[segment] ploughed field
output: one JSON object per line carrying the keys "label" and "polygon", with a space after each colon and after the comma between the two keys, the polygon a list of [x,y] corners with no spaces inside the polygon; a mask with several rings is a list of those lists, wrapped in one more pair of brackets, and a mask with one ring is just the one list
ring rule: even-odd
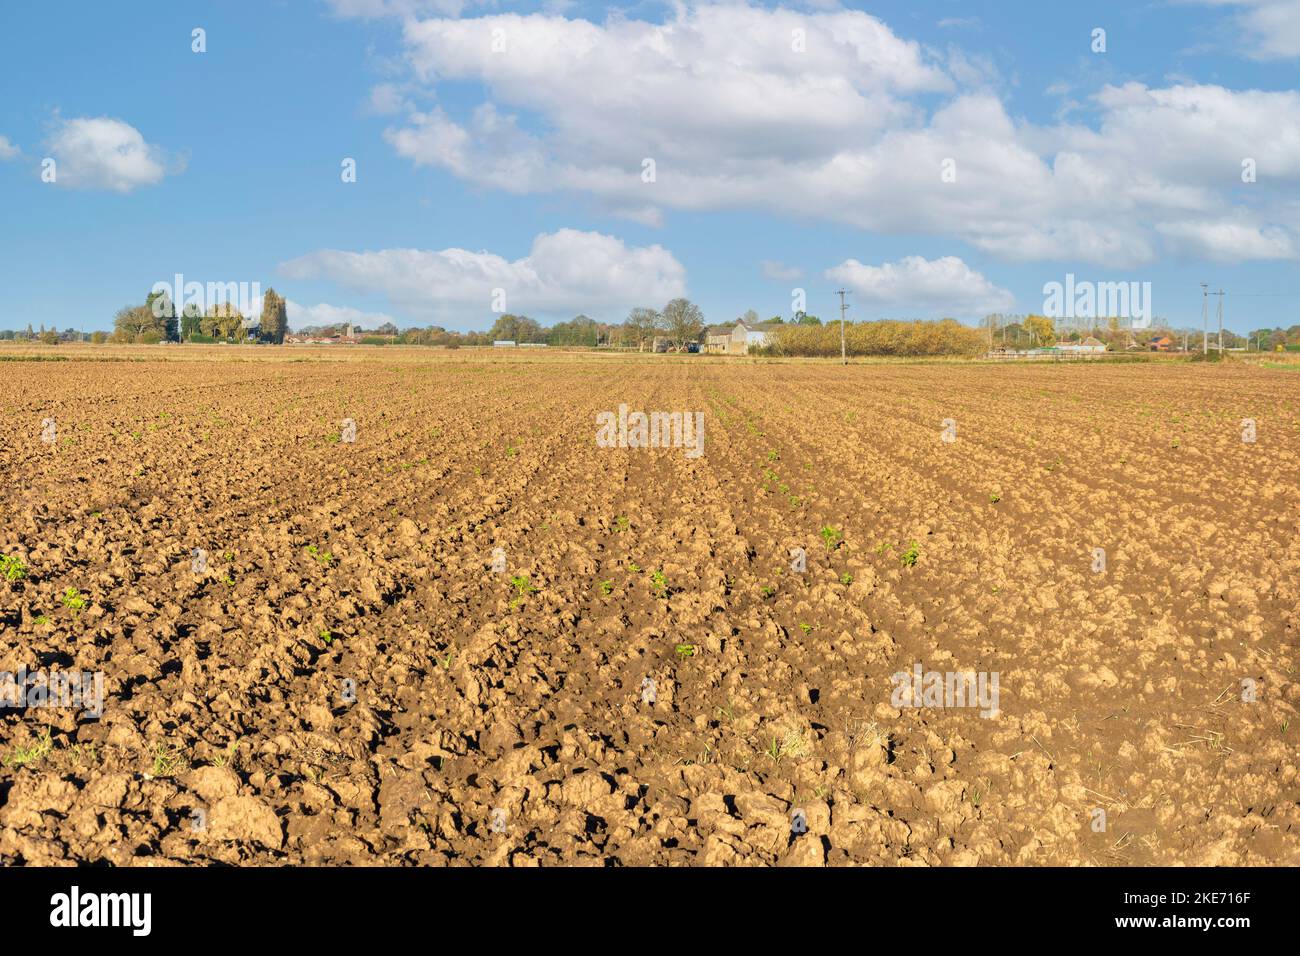
{"label": "ploughed field", "polygon": [[[0,862],[418,864],[1293,864],[1300,861],[1296,648],[1300,611],[1300,373],[1283,369],[1177,364],[1008,366],[768,363],[705,358],[178,346],[108,352],[61,350],[76,361],[4,363],[0,553],[16,559],[0,582],[0,671],[102,673],[102,715],[40,701],[0,709]],[[703,448],[618,448],[619,411],[703,413]],[[616,421],[598,444],[601,412]]]}

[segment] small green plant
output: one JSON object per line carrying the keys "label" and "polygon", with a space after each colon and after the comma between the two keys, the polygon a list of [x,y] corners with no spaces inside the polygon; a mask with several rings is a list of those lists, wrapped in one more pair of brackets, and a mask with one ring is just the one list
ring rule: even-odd
{"label": "small green plant", "polygon": [[153,749],[150,776],[154,778],[170,777],[182,768],[183,756],[178,748],[160,742]]}
{"label": "small green plant", "polygon": [[28,568],[21,558],[16,556],[0,555],[0,575],[12,582],[20,580],[27,576]]}
{"label": "small green plant", "polygon": [[772,597],[776,592],[776,588],[773,586],[762,586],[760,589],[760,596],[765,599]]}
{"label": "small green plant", "polygon": [[42,627],[50,623],[50,620],[48,616],[44,614],[40,614],[33,618],[33,624]]}
{"label": "small green plant", "polygon": [[512,576],[510,580],[512,585],[516,591],[518,596],[523,597],[529,594],[537,592],[538,588],[532,585],[528,576]]}
{"label": "small green plant", "polygon": [[831,526],[827,525],[820,530],[820,534],[825,548],[827,552],[835,550],[843,540],[843,535],[842,531]]}
{"label": "small green plant", "polygon": [[16,748],[12,754],[4,759],[3,765],[7,767],[17,767],[36,763],[49,754],[53,748],[51,737],[51,729],[47,726],[42,736],[30,747],[22,748]]}
{"label": "small green plant", "polygon": [[900,560],[903,566],[910,567],[916,565],[920,552],[919,547],[916,541],[912,540],[908,549],[900,555]]}
{"label": "small green plant", "polygon": [[638,573],[642,570],[640,566],[632,561],[627,564],[627,570],[632,573]]}
{"label": "small green plant", "polygon": [[238,741],[232,741],[224,750],[213,758],[212,764],[219,768],[233,765],[237,755]]}
{"label": "small green plant", "polygon": [[60,600],[63,605],[75,614],[85,609],[88,604],[88,602],[78,589],[74,587],[69,587],[65,591]]}
{"label": "small green plant", "polygon": [[989,500],[991,504],[996,504],[1001,501],[1001,496],[997,491],[990,493]]}
{"label": "small green plant", "polygon": [[675,649],[675,653],[683,660],[687,658],[695,656],[696,650],[696,645],[686,643],[676,645]]}
{"label": "small green plant", "polygon": [[508,446],[506,450],[506,454],[507,458],[511,458],[515,457],[518,453],[519,449],[515,446]]}
{"label": "small green plant", "polygon": [[805,623],[801,623],[798,625],[805,635],[810,633],[814,630],[814,626],[810,624]]}
{"label": "small green plant", "polygon": [[840,575],[839,582],[843,585],[847,586],[853,584],[853,576],[846,572]]}
{"label": "small green plant", "polygon": [[616,532],[626,532],[630,527],[630,519],[625,516],[616,516],[614,520]]}
{"label": "small green plant", "polygon": [[321,551],[315,544],[307,546],[305,550],[307,554],[323,565],[328,566],[334,561],[334,557],[330,551]]}
{"label": "small green plant", "polygon": [[886,553],[892,549],[893,545],[887,542],[881,542],[876,546],[875,550],[878,555],[883,557]]}
{"label": "small green plant", "polygon": [[320,638],[326,646],[331,646],[335,638],[330,629],[322,629],[319,633]]}
{"label": "small green plant", "polygon": [[613,580],[606,580],[599,582],[599,587],[602,594],[607,595],[611,594],[613,589]]}
{"label": "small green plant", "polygon": [[652,591],[661,597],[667,597],[670,590],[665,574],[660,568],[651,573]]}

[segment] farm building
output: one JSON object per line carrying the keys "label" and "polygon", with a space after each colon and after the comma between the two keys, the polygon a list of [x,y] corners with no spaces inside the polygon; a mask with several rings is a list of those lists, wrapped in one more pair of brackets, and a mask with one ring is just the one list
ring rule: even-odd
{"label": "farm building", "polygon": [[1104,343],[1094,337],[1090,336],[1079,342],[1062,343],[1057,347],[1063,352],[1074,354],[1099,354],[1107,351]]}
{"label": "farm building", "polygon": [[732,326],[716,326],[709,329],[706,334],[705,351],[714,354],[727,354],[740,355],[747,354],[751,347],[764,347],[770,344],[769,332],[777,323],[764,323],[751,325],[743,321],[738,321]]}

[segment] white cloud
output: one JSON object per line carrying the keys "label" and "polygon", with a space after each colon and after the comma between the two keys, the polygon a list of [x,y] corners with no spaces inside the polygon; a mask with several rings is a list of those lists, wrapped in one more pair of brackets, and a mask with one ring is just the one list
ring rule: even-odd
{"label": "white cloud", "polygon": [[489,252],[450,248],[442,250],[395,249],[361,252],[320,250],[280,265],[281,273],[295,279],[324,278],[361,293],[384,295],[400,312],[428,319],[444,320],[464,316],[471,324],[490,315],[496,289],[504,290],[503,310],[516,313],[567,314],[581,311],[613,313],[637,305],[659,306],[686,291],[685,270],[670,252],[658,245],[631,248],[618,238],[598,233],[563,229],[535,237],[529,255],[513,261]]}
{"label": "white cloud", "polygon": [[167,161],[160,149],[147,143],[139,131],[123,121],[107,117],[61,120],[48,142],[49,153],[57,162],[56,185],[85,189],[106,189],[125,193],[141,186],[157,184],[168,174]]}
{"label": "white cloud", "polygon": [[1205,5],[1237,8],[1233,19],[1241,35],[1240,42],[1247,55],[1260,60],[1288,59],[1300,57],[1300,3],[1295,0],[1191,0]]}
{"label": "white cloud", "polygon": [[761,272],[764,278],[780,281],[794,281],[800,279],[804,272],[796,267],[788,266],[778,261],[765,260],[760,263]]}
{"label": "white cloud", "polygon": [[1237,222],[1214,221],[1210,222],[1185,222],[1162,225],[1159,230],[1169,239],[1172,246],[1183,253],[1225,263],[1233,263],[1247,260],[1294,259],[1297,255],[1296,243],[1290,234],[1277,227],[1262,227],[1249,221]]}
{"label": "white cloud", "polygon": [[0,136],[0,161],[7,161],[15,158],[20,154],[21,150],[4,136]]}
{"label": "white cloud", "polygon": [[405,90],[401,85],[392,83],[383,83],[373,86],[370,92],[369,109],[374,113],[381,115],[390,115],[414,110],[414,107],[408,99]]}
{"label": "white cloud", "polygon": [[949,256],[931,261],[916,255],[873,267],[852,258],[825,272],[826,277],[846,286],[855,293],[858,306],[872,312],[911,317],[935,315],[957,318],[969,318],[1013,309],[1015,298],[1008,290],[997,287],[959,258]]}
{"label": "white cloud", "polygon": [[[608,211],[654,224],[665,210],[757,209],[803,219],[831,220],[886,234],[944,236],[1008,259],[1080,260],[1118,267],[1135,267],[1156,259],[1165,240],[1194,223],[1251,223],[1263,234],[1292,226],[1270,220],[1273,201],[1238,190],[1241,158],[1256,157],[1269,188],[1295,191],[1300,181],[1300,94],[1193,85],[1105,87],[1085,104],[1092,121],[1040,126],[1012,118],[988,80],[995,74],[987,59],[954,51],[941,60],[864,12],[771,10],[730,4],[680,7],[662,24],[613,16],[602,24],[539,14],[405,21],[403,37],[413,79],[428,90],[450,82],[488,91],[467,116],[411,109],[384,134],[397,153],[415,163],[446,169],[471,183],[519,194],[553,192],[585,193]],[[806,30],[806,53],[791,49],[794,29]],[[956,182],[940,178],[945,159],[956,161]],[[654,182],[641,178],[644,158],[655,159]],[[493,53],[494,30],[506,45]]]}
{"label": "white cloud", "polygon": [[380,312],[365,312],[355,308],[321,303],[314,305],[303,305],[291,300],[286,300],[286,311],[291,328],[298,329],[310,326],[324,326],[350,323],[362,328],[373,329],[390,322],[397,326],[396,320],[390,315]]}

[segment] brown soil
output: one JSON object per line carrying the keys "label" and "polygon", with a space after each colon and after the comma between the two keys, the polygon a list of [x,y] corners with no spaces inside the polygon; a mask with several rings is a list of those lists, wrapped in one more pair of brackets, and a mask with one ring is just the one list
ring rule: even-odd
{"label": "brown soil", "polygon": [[[135,361],[5,362],[0,553],[22,558],[28,576],[0,583],[0,669],[103,671],[103,719],[52,707],[0,710],[0,862],[503,864],[1292,864],[1300,862],[1296,665],[1300,602],[1300,373],[1283,370],[1174,364],[1037,366],[857,365],[384,350],[228,349],[131,349]],[[706,412],[705,452],[597,448],[595,415],[618,409]],[[999,673],[1000,710],[893,706],[891,675],[919,664],[930,671]],[[57,445],[40,441],[45,417],[57,420]],[[789,568],[794,547],[807,549],[806,573]],[[80,611],[60,600],[70,587],[85,595]],[[1241,441],[1243,418],[1257,421],[1257,441]],[[208,552],[208,571],[194,573],[193,548]],[[356,421],[356,443],[338,440],[347,418]],[[493,572],[493,549],[504,548],[507,573]],[[957,441],[941,441],[943,420],[956,421]],[[1105,548],[1106,570],[1093,571],[1093,548]]]}

